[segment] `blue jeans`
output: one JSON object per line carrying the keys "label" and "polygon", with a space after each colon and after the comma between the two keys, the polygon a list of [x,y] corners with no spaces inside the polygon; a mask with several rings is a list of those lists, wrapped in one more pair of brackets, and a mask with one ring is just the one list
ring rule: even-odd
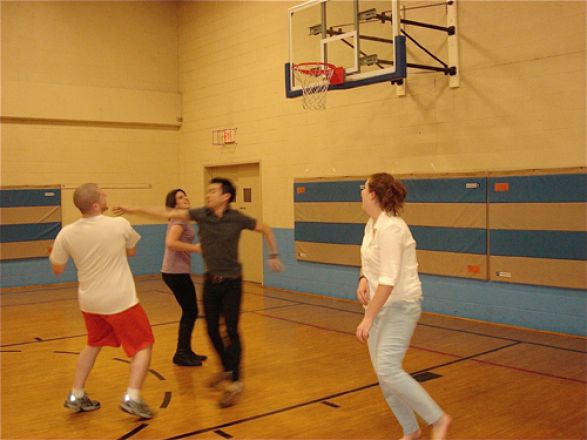
{"label": "blue jeans", "polygon": [[400,301],[391,303],[383,308],[374,321],[369,333],[368,345],[372,363],[385,399],[387,403],[403,428],[404,435],[409,435],[420,429],[415,414],[416,413],[429,424],[436,422],[444,413],[418,382],[402,369],[402,363],[417,323],[421,314],[421,301]]}

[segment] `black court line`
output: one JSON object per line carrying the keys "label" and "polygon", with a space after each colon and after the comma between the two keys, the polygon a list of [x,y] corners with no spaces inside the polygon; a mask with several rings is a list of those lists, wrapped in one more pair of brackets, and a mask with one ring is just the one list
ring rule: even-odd
{"label": "black court line", "polygon": [[[165,294],[172,296],[172,293],[169,291],[167,291],[155,288],[156,289],[151,289],[145,292],[154,292],[158,293]],[[143,293],[142,290],[141,293]]]}
{"label": "black court line", "polygon": [[135,428],[117,439],[118,440],[124,440],[128,439],[136,434],[149,426],[148,424],[144,423],[141,424]]}
{"label": "black court line", "polygon": [[[428,324],[420,322],[416,325],[440,329],[453,332],[462,333],[502,340],[521,343],[564,351],[587,354],[587,350],[582,350],[562,347],[554,345],[534,342],[522,339],[516,339],[493,335],[469,330],[457,329],[432,324]],[[362,315],[362,311],[356,311],[348,310],[326,305],[315,304],[307,302],[263,294],[244,292],[248,295],[259,296],[294,303],[291,305],[305,305],[358,315]],[[78,335],[46,339],[35,338],[35,341],[31,341],[7,344],[0,345],[0,347],[6,347],[24,345],[41,342],[47,342],[75,338],[87,335],[86,334]],[[179,320],[175,321],[170,321],[156,324],[152,324],[152,327],[165,325],[176,324]],[[259,310],[244,311],[243,309],[242,313],[255,313]],[[278,307],[265,308],[261,310],[270,310]],[[149,289],[152,291],[158,289]],[[198,319],[202,318],[200,315]]]}
{"label": "black court line", "polygon": [[201,429],[167,438],[164,440],[176,440],[224,428],[259,419],[288,411],[324,401],[373,387],[378,385],[378,383],[373,384],[366,385],[359,387],[320,398],[319,398],[282,408],[264,413],[240,419],[211,427]]}
{"label": "black court line", "polygon": [[517,339],[491,335],[473,331],[460,329],[454,329],[432,324],[418,323],[418,325],[446,330],[454,332],[464,333],[469,334],[503,340],[515,342],[519,342],[524,343],[529,345],[533,345],[556,349],[565,351],[581,353],[587,354],[587,350],[583,350],[568,348],[541,343]]}
{"label": "black court line", "polygon": [[[7,292],[2,291],[0,296],[9,295],[19,295],[27,293],[37,293],[44,292],[47,290],[62,290],[73,289],[75,293],[77,287],[77,283],[74,285],[72,281],[72,285],[66,286],[62,285],[53,287],[50,286],[40,287],[34,289],[9,291]],[[18,286],[14,286],[16,287],[6,288],[7,289],[18,288]]]}
{"label": "black court line", "polygon": [[430,371],[426,371],[424,372],[412,375],[415,380],[421,383],[442,377],[442,375],[437,374]]}
{"label": "black court line", "polygon": [[149,369],[148,371],[160,380],[163,381],[167,380],[166,379],[165,377],[155,370],[153,369]]}
{"label": "black court line", "polygon": [[34,341],[28,341],[15,343],[7,344],[0,345],[0,347],[5,347],[16,346],[33,344],[41,342],[52,342],[54,341],[70,339],[87,336],[87,334],[79,334],[81,335],[68,336],[52,338],[45,339],[37,338],[36,337]]}
{"label": "black court line", "polygon": [[34,340],[40,342],[44,341],[43,339],[39,337],[35,337]]}
{"label": "black court line", "polygon": [[172,397],[172,392],[168,391],[166,392],[165,393],[164,398],[160,406],[160,408],[166,408],[168,407]]}
{"label": "black court line", "polygon": [[327,406],[335,408],[340,408],[340,405],[336,404],[332,402],[326,401],[322,401],[321,403]]}
{"label": "black court line", "polygon": [[[177,440],[196,435],[225,428],[271,416],[318,403],[333,407],[341,407],[333,403],[329,400],[369,389],[378,386],[378,382],[370,384],[365,385],[341,392],[293,405],[271,411],[210,427],[170,437],[164,440]],[[518,345],[518,343],[508,345],[449,362],[436,365],[409,374],[413,377],[427,373],[431,376],[443,377],[429,372],[432,370],[468,360],[476,356],[480,356],[507,348],[513,345]]]}
{"label": "black court line", "polygon": [[[253,293],[248,292],[245,294],[250,295],[265,297],[273,299],[280,300],[292,303],[299,305],[307,305],[316,307],[321,308],[350,313],[362,316],[363,312],[343,309],[328,305],[319,304],[315,304],[310,302],[303,302],[303,301],[286,298],[282,298],[277,296],[270,296],[272,295]],[[325,298],[323,297],[317,297],[320,298]]]}
{"label": "black court line", "polygon": [[[85,334],[80,334],[76,335],[59,337],[43,339],[39,338],[34,338],[34,341],[27,341],[0,345],[0,347],[7,347],[25,345],[33,344],[43,342],[50,342],[62,340],[71,339],[82,337],[86,337],[88,333],[83,333]],[[168,325],[174,325],[179,323],[179,319],[175,321],[171,321],[154,324],[151,324],[151,327],[161,326]],[[202,319],[204,318],[198,315],[198,319]]]}
{"label": "black court line", "polygon": [[78,355],[81,353],[79,352],[63,351],[58,351],[56,350],[52,352],[58,354],[69,354]]}
{"label": "black court line", "polygon": [[42,304],[48,304],[60,302],[71,301],[78,301],[77,298],[69,298],[65,299],[59,299],[43,301],[32,302],[26,303],[4,304],[0,305],[0,307],[5,308],[11,307],[28,306],[34,306]]}
{"label": "black court line", "polygon": [[[148,371],[160,380],[163,381],[167,380],[166,379],[165,377],[155,370],[151,369],[148,370]],[[118,358],[114,357],[116,358],[111,358],[114,360],[125,363],[129,364],[132,362],[126,359]]]}
{"label": "black court line", "polygon": [[219,429],[218,429],[214,431],[214,433],[226,439],[232,439],[233,437],[233,436]]}
{"label": "black court line", "polygon": [[[520,342],[514,342],[514,343],[506,345],[489,350],[464,357],[460,357],[454,360],[439,364],[411,373],[411,375],[416,375],[421,374],[426,372],[458,363],[475,358],[476,357],[481,356],[499,351],[508,348],[515,346],[520,344]],[[537,375],[542,373],[536,372]],[[567,378],[559,377],[562,379],[566,379]]]}
{"label": "black court line", "polygon": [[[411,348],[419,350],[456,358],[458,359],[433,367],[436,368],[443,366],[450,365],[465,360],[472,359],[477,362],[509,369],[545,377],[555,378],[561,380],[583,383],[587,383],[587,381],[550,374],[518,367],[510,366],[494,362],[471,358],[487,354],[517,345],[526,343],[522,341],[515,341],[510,344],[506,345],[484,352],[465,357],[461,357],[455,354],[443,352],[413,345],[408,346]],[[354,335],[354,333],[350,332],[332,329],[322,326],[302,322],[286,318],[278,317],[258,312],[255,313],[260,316],[264,316],[270,318],[284,321],[315,328],[326,331],[349,335]],[[420,373],[429,370],[428,368],[418,372]]]}
{"label": "black court line", "polygon": [[22,350],[0,350],[0,352],[22,352]]}
{"label": "black court line", "polygon": [[272,310],[286,308],[298,306],[300,304],[287,304],[285,305],[275,306],[271,307],[267,307],[259,309],[255,309],[243,311],[245,313],[258,312],[262,312],[268,310]]}
{"label": "black court line", "polygon": [[[419,322],[417,325],[442,329],[448,331],[469,334],[514,342],[522,342],[530,345],[534,345],[566,351],[587,354],[587,350],[583,350],[568,348],[547,344],[534,342],[526,340],[503,337],[474,331],[459,329],[431,324],[428,324]],[[246,292],[247,295],[252,295],[272,298],[290,302],[300,305],[306,305],[321,308],[358,315],[363,315],[363,311],[354,311],[326,305],[314,304],[310,302],[304,302],[287,298],[282,298],[275,296]],[[580,338],[576,338],[569,334],[570,338],[582,340]],[[487,325],[492,325],[489,321]],[[453,316],[445,315],[450,318]]]}

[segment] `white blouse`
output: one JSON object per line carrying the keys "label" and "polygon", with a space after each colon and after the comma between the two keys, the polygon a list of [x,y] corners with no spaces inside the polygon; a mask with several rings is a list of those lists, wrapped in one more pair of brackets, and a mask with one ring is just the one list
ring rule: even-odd
{"label": "white blouse", "polygon": [[379,284],[393,286],[393,290],[386,304],[397,301],[412,301],[420,299],[422,295],[421,283],[418,274],[418,264],[416,254],[416,244],[408,226],[402,218],[395,216],[391,213],[382,212],[375,223],[371,217],[366,225],[361,250],[362,273],[368,279],[370,299],[374,296]]}

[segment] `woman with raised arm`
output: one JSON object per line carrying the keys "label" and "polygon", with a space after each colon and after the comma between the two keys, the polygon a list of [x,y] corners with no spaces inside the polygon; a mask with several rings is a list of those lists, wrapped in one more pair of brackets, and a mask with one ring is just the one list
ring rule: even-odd
{"label": "woman with raised arm", "polygon": [[385,399],[403,429],[404,435],[401,440],[418,440],[422,435],[416,417],[416,413],[428,424],[433,426],[432,440],[445,440],[451,419],[436,403],[418,382],[402,369],[402,363],[421,313],[422,290],[418,274],[418,265],[416,255],[416,244],[406,223],[398,214],[403,206],[407,191],[402,183],[386,172],[372,175],[361,187],[362,208],[370,218],[367,223],[361,248],[361,269],[358,282],[357,297],[365,308],[365,314],[356,331],[356,336],[360,342],[367,342],[372,363]]}
{"label": "woman with raised arm", "polygon": [[[168,225],[165,242],[165,250],[161,272],[163,280],[173,293],[182,311],[179,326],[177,348],[173,358],[173,363],[180,366],[200,366],[207,357],[193,352],[191,345],[192,334],[198,314],[196,291],[191,276],[191,253],[201,253],[201,244],[192,244],[196,234],[193,226],[186,220],[171,218]],[[190,209],[190,201],[183,189],[174,189],[167,194],[165,204],[168,209]]]}

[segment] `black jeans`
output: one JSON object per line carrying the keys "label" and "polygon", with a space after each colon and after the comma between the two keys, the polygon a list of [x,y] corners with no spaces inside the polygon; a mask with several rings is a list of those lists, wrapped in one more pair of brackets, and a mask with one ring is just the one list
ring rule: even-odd
{"label": "black jeans", "polygon": [[[207,325],[207,332],[212,343],[221,360],[225,372],[232,372],[232,381],[238,381],[240,377],[241,344],[238,332],[238,323],[240,315],[240,309],[242,294],[242,278],[233,278],[218,280],[212,280],[207,276],[204,282],[204,306]],[[220,319],[221,315],[224,319],[228,341],[226,346],[220,333]]]}
{"label": "black jeans", "polygon": [[162,277],[166,285],[170,288],[182,310],[182,313],[179,325],[177,348],[177,352],[191,352],[191,341],[193,329],[198,315],[198,308],[195,288],[192,280],[190,274],[172,274],[162,273]]}

